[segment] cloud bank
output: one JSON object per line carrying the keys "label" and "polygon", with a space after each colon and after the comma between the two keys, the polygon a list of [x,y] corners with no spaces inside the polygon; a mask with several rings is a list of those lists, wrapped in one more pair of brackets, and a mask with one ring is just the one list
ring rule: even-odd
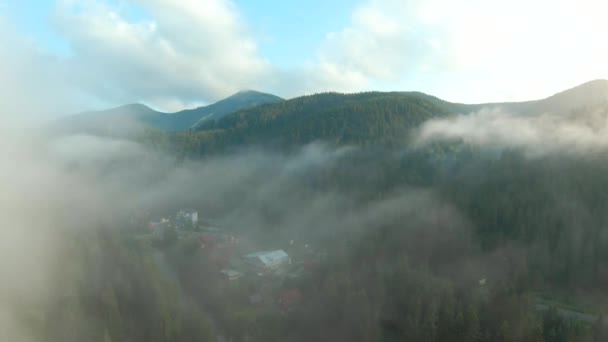
{"label": "cloud bank", "polygon": [[[77,291],[78,275],[62,273],[73,268],[65,267],[73,258],[74,237],[107,229],[122,229],[133,215],[144,211],[155,217],[170,215],[180,208],[193,207],[201,211],[201,216],[224,219],[225,225],[246,235],[262,231],[265,243],[274,243],[278,248],[291,238],[316,246],[322,243],[334,244],[336,237],[346,234],[350,237],[367,234],[376,227],[406,220],[412,226],[429,233],[429,227],[441,230],[441,236],[458,236],[466,240],[462,231],[469,225],[454,208],[438,200],[430,190],[404,190],[382,199],[367,203],[337,189],[313,186],[317,177],[325,174],[353,150],[329,148],[321,144],[312,144],[293,154],[277,154],[262,150],[250,150],[199,161],[188,161],[178,164],[172,156],[150,150],[135,142],[82,135],[47,138],[34,135],[20,136],[20,129],[0,127],[4,138],[0,150],[3,160],[0,175],[4,181],[0,185],[0,272],[3,278],[0,288],[0,327],[4,338],[13,341],[36,341],[35,331],[21,313],[28,310],[43,312],[49,303]],[[427,236],[430,245],[420,253],[433,253],[434,231]]]}
{"label": "cloud bank", "polygon": [[561,153],[584,154],[608,150],[608,107],[600,105],[590,108],[582,108],[566,114],[549,113],[534,115],[513,114],[500,108],[487,108],[474,113],[447,118],[430,120],[421,127],[416,138],[416,143],[423,144],[435,141],[448,140],[455,140],[483,148],[507,148],[522,149],[531,157],[542,156],[551,153]]}

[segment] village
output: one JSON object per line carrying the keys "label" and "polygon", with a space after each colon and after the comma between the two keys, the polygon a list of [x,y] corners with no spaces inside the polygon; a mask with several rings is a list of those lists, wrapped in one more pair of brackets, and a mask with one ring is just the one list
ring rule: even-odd
{"label": "village", "polygon": [[166,217],[148,222],[145,234],[151,241],[161,244],[171,240],[195,242],[199,253],[203,255],[225,287],[236,288],[246,291],[249,305],[279,311],[284,314],[289,314],[305,301],[305,292],[302,287],[313,275],[327,254],[315,250],[307,243],[299,243],[293,240],[286,241],[285,246],[281,248],[259,250],[249,238],[225,227],[213,220],[200,218],[198,211],[190,209],[181,209],[172,217]]}

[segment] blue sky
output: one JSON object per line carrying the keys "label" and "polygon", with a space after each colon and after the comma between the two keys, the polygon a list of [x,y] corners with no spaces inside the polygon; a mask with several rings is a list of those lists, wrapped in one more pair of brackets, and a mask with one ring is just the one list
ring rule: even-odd
{"label": "blue sky", "polygon": [[54,4],[54,0],[22,1],[15,0],[5,2],[4,12],[11,17],[16,27],[21,31],[24,36],[35,38],[38,44],[48,49],[54,53],[63,54],[67,52],[68,46],[66,42],[58,35],[54,31],[50,21],[50,17]]}
{"label": "blue sky", "polygon": [[315,50],[328,32],[336,31],[347,25],[356,2],[347,0],[320,1],[316,0],[295,0],[287,1],[265,0],[241,0],[235,2],[239,7],[247,21],[254,29],[262,50],[272,61],[282,65],[289,66],[299,63],[303,60],[310,58],[310,52]]}
{"label": "blue sky", "polygon": [[608,5],[603,0],[460,0],[307,0],[40,0],[34,1],[0,0],[0,39],[5,42],[0,50],[0,91],[9,95],[0,110],[55,113],[101,108],[133,102],[141,102],[162,110],[171,111],[213,102],[242,89],[258,89],[288,98],[322,91],[419,90],[453,101],[472,103],[521,100],[541,98],[592,79],[608,78],[608,47],[603,43],[608,25],[602,14],[608,12]]}
{"label": "blue sky", "polygon": [[[338,30],[348,24],[350,15],[357,2],[349,0],[334,0],[330,1],[308,0],[293,0],[287,1],[265,0],[238,0],[234,2],[238,7],[246,24],[250,26],[258,41],[260,49],[269,60],[278,65],[287,67],[300,63],[310,57],[310,52],[314,50],[327,33]],[[69,43],[58,34],[52,23],[52,14],[56,0],[38,0],[34,1],[8,0],[5,4],[5,10],[13,19],[15,24],[22,33],[35,39],[38,44],[53,53],[62,56],[70,55]],[[136,5],[128,5],[129,18],[133,20],[141,20],[149,18],[144,8]],[[112,4],[119,5],[121,1],[106,1]],[[310,25],[312,20],[315,25]]]}

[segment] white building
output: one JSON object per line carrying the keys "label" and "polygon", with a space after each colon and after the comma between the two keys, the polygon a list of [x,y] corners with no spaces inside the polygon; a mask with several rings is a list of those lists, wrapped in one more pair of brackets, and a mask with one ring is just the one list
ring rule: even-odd
{"label": "white building", "polygon": [[276,250],[272,251],[262,251],[249,254],[245,255],[244,258],[247,263],[251,265],[261,269],[268,269],[272,270],[291,263],[291,260],[287,253],[283,250]]}

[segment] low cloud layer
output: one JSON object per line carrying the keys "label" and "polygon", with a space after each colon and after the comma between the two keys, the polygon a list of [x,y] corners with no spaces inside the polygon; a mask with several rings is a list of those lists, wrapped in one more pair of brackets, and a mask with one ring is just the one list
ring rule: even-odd
{"label": "low cloud layer", "polygon": [[608,114],[606,106],[597,106],[593,108],[583,108],[567,114],[547,113],[536,115],[514,114],[500,108],[489,108],[473,113],[448,118],[431,120],[425,123],[418,133],[416,140],[417,144],[424,144],[435,141],[458,141],[484,148],[509,148],[522,149],[530,156],[540,156],[550,153],[568,153],[583,154],[601,151],[608,149]]}
{"label": "low cloud layer", "polygon": [[[0,289],[0,325],[5,339],[13,341],[31,341],[35,332],[20,316],[25,308],[41,309],[58,294],[65,295],[69,288],[57,289],[57,279],[70,286],[78,282],[69,275],[60,273],[65,268],[67,245],[73,244],[70,235],[120,227],[135,213],[148,212],[151,218],[174,214],[178,208],[191,207],[199,209],[202,217],[221,218],[228,226],[247,234],[265,232],[278,241],[295,238],[315,245],[347,233],[352,237],[382,225],[400,221],[405,217],[423,227],[445,221],[452,227],[466,227],[466,221],[450,206],[440,203],[431,191],[399,191],[383,200],[364,203],[341,191],[311,186],[317,176],[326,172],[353,150],[330,148],[322,144],[312,144],[293,154],[287,155],[255,149],[199,161],[188,161],[178,164],[172,156],[150,150],[134,142],[82,135],[58,137],[49,140],[43,135],[22,136],[23,127],[0,127],[4,137],[0,150],[5,158],[0,169],[0,176],[4,180],[0,186],[0,215],[3,219],[0,231],[0,273],[3,279]],[[434,217],[433,223],[424,217]]]}

